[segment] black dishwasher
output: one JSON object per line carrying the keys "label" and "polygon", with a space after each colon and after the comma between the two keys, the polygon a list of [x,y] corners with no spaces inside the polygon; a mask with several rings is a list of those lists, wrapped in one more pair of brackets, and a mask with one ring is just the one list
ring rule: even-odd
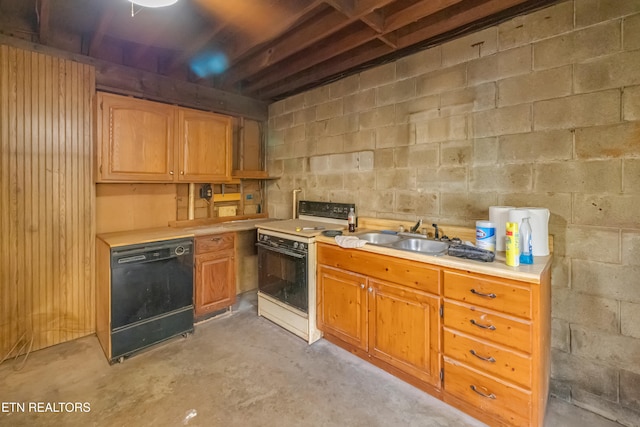
{"label": "black dishwasher", "polygon": [[193,297],[193,239],[176,239],[165,241],[111,248],[111,331],[112,361],[118,359],[122,361],[125,356],[154,344],[178,335],[192,332],[194,328]]}

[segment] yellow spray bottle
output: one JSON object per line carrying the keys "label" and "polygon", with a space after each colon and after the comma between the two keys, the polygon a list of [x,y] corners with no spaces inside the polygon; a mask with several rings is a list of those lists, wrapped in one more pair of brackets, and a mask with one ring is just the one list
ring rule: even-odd
{"label": "yellow spray bottle", "polygon": [[519,226],[517,222],[507,222],[506,225],[506,265],[511,266],[519,266],[519,258],[520,254],[519,241]]}

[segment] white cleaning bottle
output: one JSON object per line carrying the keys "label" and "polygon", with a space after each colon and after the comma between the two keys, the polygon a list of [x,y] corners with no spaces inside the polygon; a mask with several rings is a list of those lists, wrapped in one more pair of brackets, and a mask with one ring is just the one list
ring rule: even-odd
{"label": "white cleaning bottle", "polygon": [[520,228],[520,264],[533,264],[532,245],[532,230],[529,222],[529,218],[526,217],[522,219],[522,221]]}

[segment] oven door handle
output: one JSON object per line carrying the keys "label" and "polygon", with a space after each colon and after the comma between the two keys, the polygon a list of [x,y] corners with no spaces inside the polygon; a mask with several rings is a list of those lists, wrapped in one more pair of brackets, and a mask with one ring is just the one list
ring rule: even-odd
{"label": "oven door handle", "polygon": [[291,256],[301,259],[305,258],[308,254],[302,254],[284,249],[270,246],[259,242],[255,245],[266,250],[272,251],[278,253],[280,253]]}

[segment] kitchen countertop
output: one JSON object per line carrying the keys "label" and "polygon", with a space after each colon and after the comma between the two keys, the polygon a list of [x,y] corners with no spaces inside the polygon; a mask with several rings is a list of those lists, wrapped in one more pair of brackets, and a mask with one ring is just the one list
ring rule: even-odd
{"label": "kitchen countertop", "polygon": [[[489,263],[450,256],[449,255],[439,256],[433,256],[379,246],[370,244],[366,244],[364,247],[350,250],[359,250],[432,264],[433,265],[468,271],[476,273],[501,277],[530,283],[539,284],[541,276],[545,269],[550,268],[552,260],[552,256],[534,257],[534,264],[528,265],[521,265],[517,267],[513,267],[505,265],[505,256],[504,252],[498,252],[494,261]],[[320,235],[316,237],[316,242],[326,243],[338,246],[334,238]],[[353,233],[354,236],[369,231],[378,231],[359,229],[357,233]],[[344,235],[351,235],[349,232]]]}
{"label": "kitchen countertop", "polygon": [[190,227],[162,227],[118,232],[104,233],[95,236],[104,241],[111,247],[117,247],[158,241],[182,238],[190,238],[204,235],[243,231],[254,230],[259,223],[263,222],[274,221],[273,219],[264,218],[250,219]]}
{"label": "kitchen countertop", "polygon": [[[497,252],[495,262],[488,263],[449,256],[433,256],[368,244],[361,248],[349,250],[359,250],[427,263],[434,265],[462,270],[532,283],[540,283],[540,278],[544,270],[550,267],[553,256],[535,257],[533,265],[521,265],[517,267],[506,266],[504,252]],[[95,237],[104,241],[111,247],[117,247],[150,242],[183,238],[190,238],[204,235],[253,230],[259,226],[265,228],[279,231],[283,226],[282,221],[266,218],[259,218],[190,227],[164,227],[99,234]],[[338,246],[334,238],[323,236],[320,231],[311,230],[307,232],[317,237],[315,241]],[[355,235],[369,231],[378,231],[374,230],[359,229]],[[327,229],[340,229],[340,227],[329,224]]]}
{"label": "kitchen countertop", "polygon": [[[278,220],[273,220],[273,219],[267,222],[263,222],[259,224],[259,228],[283,233],[292,234],[308,238],[317,236],[326,230],[343,230],[345,226],[328,223],[298,219]],[[314,228],[319,226],[324,228],[321,229],[301,230],[297,232],[296,228]]]}

